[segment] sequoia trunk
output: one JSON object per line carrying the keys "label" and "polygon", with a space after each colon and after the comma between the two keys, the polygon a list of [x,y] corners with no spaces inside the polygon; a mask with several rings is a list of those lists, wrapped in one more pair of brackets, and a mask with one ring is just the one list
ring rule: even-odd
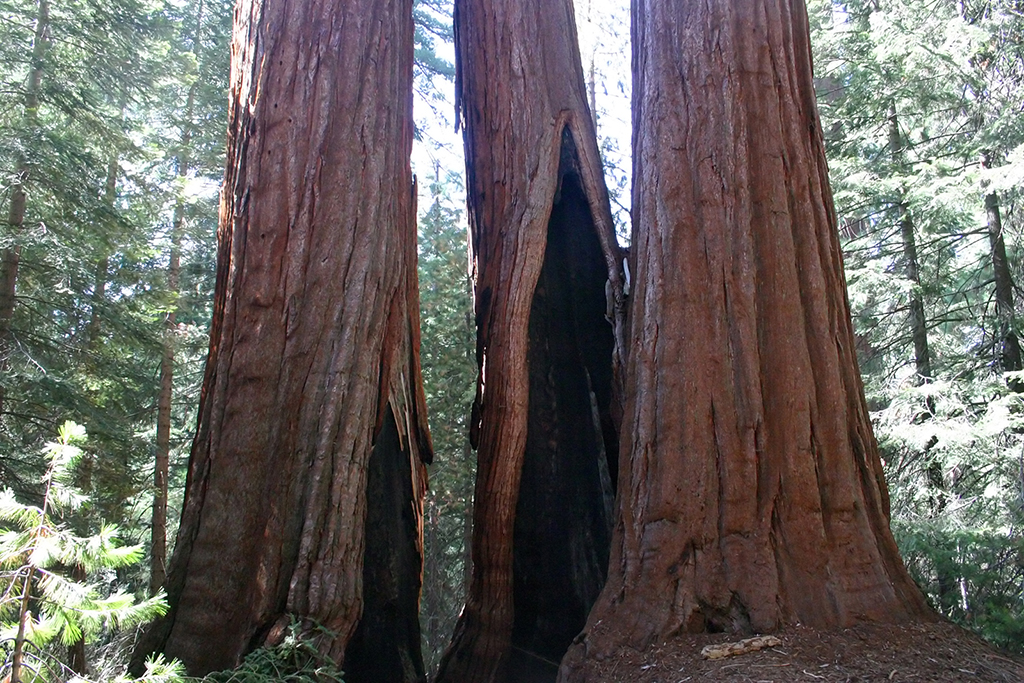
{"label": "sequoia trunk", "polygon": [[615,528],[608,582],[588,621],[587,630],[562,663],[561,680],[588,680],[584,662],[625,644],[641,648],[684,631],[765,632],[796,621],[814,627],[842,626],[861,620],[900,620],[928,615],[927,604],[905,571],[889,529],[888,496],[858,372],[839,244],[813,90],[807,16],[803,0],[764,3],[751,0],[639,0],[634,3],[634,283],[632,296],[619,495],[621,515]]}
{"label": "sequoia trunk", "polygon": [[171,611],[148,632],[133,656],[136,670],[150,651],[182,659],[191,675],[236,666],[251,649],[280,641],[294,620],[318,640],[322,651],[345,666],[347,682],[422,680],[417,614],[421,559],[421,509],[430,444],[420,377],[414,186],[410,171],[413,37],[411,0],[354,0],[342,3],[295,0],[241,0],[235,12],[227,165],[221,204],[218,269],[210,347],[179,532],[165,582]]}
{"label": "sequoia trunk", "polygon": [[614,473],[617,457],[615,366],[624,324],[621,253],[616,243],[592,118],[588,107],[570,0],[458,0],[455,5],[457,86],[466,152],[477,335],[478,386],[470,434],[478,455],[469,597],[436,680],[447,683],[554,680],[559,659],[583,624],[603,582],[610,536]]}

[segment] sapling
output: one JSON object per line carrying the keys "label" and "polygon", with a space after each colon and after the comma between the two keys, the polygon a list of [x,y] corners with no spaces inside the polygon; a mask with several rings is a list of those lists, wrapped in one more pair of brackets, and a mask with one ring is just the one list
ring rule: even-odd
{"label": "sapling", "polygon": [[67,576],[67,567],[82,566],[88,573],[136,564],[143,555],[141,546],[120,546],[117,526],[103,524],[95,535],[84,537],[75,535],[66,524],[67,515],[81,507],[87,498],[75,489],[72,482],[73,469],[82,452],[79,446],[86,438],[84,428],[68,420],[60,427],[57,440],[46,445],[43,452],[49,463],[42,479],[43,495],[40,507],[20,503],[9,489],[0,493],[0,522],[10,526],[0,529],[0,614],[5,631],[14,631],[14,646],[9,666],[11,683],[23,683],[27,642],[40,647],[58,637],[64,645],[95,636],[104,629],[117,630],[154,618],[167,611],[163,593],[138,603],[131,594],[119,590],[103,598],[97,586]]}

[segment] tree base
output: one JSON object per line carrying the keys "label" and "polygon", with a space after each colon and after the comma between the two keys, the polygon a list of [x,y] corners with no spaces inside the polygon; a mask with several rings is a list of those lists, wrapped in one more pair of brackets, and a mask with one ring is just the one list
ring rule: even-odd
{"label": "tree base", "polygon": [[[711,660],[702,658],[701,651],[706,645],[739,640],[735,634],[688,634],[651,646],[641,652],[629,647],[599,653],[582,642],[573,647],[563,661],[559,680],[563,683],[610,683],[614,681],[641,683],[712,680],[719,681],[771,681],[778,683],[817,681],[932,681],[1015,682],[1024,680],[1024,658],[996,650],[975,635],[946,621],[900,624],[860,624],[851,628],[821,631],[801,626],[788,627],[774,634],[781,639],[783,645],[733,657]],[[614,625],[598,624],[586,640],[607,643],[615,638]]]}

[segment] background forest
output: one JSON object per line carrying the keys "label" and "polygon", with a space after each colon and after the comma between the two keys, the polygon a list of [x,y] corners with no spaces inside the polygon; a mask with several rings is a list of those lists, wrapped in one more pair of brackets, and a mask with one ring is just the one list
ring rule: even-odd
{"label": "background forest", "polygon": [[[82,498],[49,514],[83,540],[100,537],[116,525],[125,544],[143,546],[141,562],[63,561],[58,571],[91,588],[97,601],[122,592],[145,596],[159,586],[180,506],[206,348],[216,251],[217,197],[223,162],[231,4],[222,0],[0,0],[0,382],[0,487],[9,491],[4,526],[23,531],[25,519],[7,510],[43,504],[55,463],[52,444],[66,419],[83,425],[89,437],[67,462],[65,490]],[[1024,651],[1024,368],[1018,335],[1024,266],[1024,3],[1019,0],[809,0],[819,102],[844,250],[861,367],[891,492],[893,530],[913,576],[939,611],[1003,647]],[[467,573],[474,467],[466,426],[475,377],[461,150],[453,119],[451,1],[416,0],[416,173],[419,179],[420,251],[423,374],[436,453],[425,508],[426,566],[422,600],[424,656],[435,667],[461,607]],[[576,0],[582,55],[620,235],[629,233],[629,5],[623,0]],[[13,636],[26,554],[0,533],[2,616]],[[97,627],[62,636],[66,644],[87,645],[89,671],[100,679],[117,667],[111,624],[100,620]]]}

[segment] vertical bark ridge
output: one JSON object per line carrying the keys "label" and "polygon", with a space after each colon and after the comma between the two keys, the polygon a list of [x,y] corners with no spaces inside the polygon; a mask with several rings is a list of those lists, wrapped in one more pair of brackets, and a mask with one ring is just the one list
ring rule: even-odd
{"label": "vertical bark ridge", "polygon": [[[392,559],[404,568],[395,578],[401,607],[389,627],[409,635],[410,594],[418,600],[422,526],[423,462],[431,457],[420,378],[414,189],[409,162],[411,147],[412,1],[352,2],[245,0],[236,7],[226,176],[221,201],[217,281],[210,347],[177,544],[168,568],[169,614],[151,629],[134,653],[133,668],[138,669],[149,652],[160,651],[183,660],[191,675],[234,666],[253,648],[280,641],[293,618],[311,630],[315,623],[334,634],[320,637],[321,650],[340,663],[362,613],[368,495],[382,505],[372,513],[389,519],[405,542],[384,559],[376,549],[366,572],[377,572]],[[418,638],[394,636],[387,667],[400,658],[403,682],[422,679]],[[366,491],[374,448],[380,452],[372,491]],[[380,625],[381,611],[371,611],[371,620]],[[408,496],[403,507],[394,498]]]}
{"label": "vertical bark ridge", "polygon": [[641,0],[634,5],[634,256],[637,261],[631,308],[619,492],[621,521],[615,526],[608,584],[590,616],[584,636],[563,661],[562,681],[583,675],[583,662],[624,644],[641,648],[682,631],[768,631],[794,621],[821,627],[846,625],[862,619],[899,620],[928,614],[927,606],[903,567],[888,528],[888,503],[856,364],[835,220],[813,94],[805,8],[800,0],[777,3],[715,0],[702,4]]}
{"label": "vertical bark ridge", "polygon": [[[549,225],[558,188],[565,130],[573,145],[577,180],[605,263],[600,296],[608,280],[612,303],[610,332],[624,340],[625,303],[622,293],[622,254],[616,243],[592,119],[588,109],[571,2],[564,1],[458,0],[455,5],[455,21],[458,110],[464,134],[477,331],[478,388],[471,423],[471,441],[478,451],[472,550],[473,571],[466,605],[451,644],[443,657],[437,681],[466,682],[507,680],[510,662],[516,619],[513,537],[530,424],[530,323],[537,283],[544,265]],[[529,628],[520,623],[516,642],[532,639]],[[609,364],[621,362],[623,347],[617,346]]]}

